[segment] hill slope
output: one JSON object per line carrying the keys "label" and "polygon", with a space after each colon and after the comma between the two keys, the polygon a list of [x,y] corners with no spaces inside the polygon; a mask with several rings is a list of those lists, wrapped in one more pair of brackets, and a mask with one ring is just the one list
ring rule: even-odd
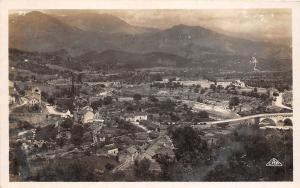
{"label": "hill slope", "polygon": [[[103,14],[81,13],[61,15],[49,15],[38,11],[34,11],[23,15],[16,15],[10,16],[9,25],[10,32],[9,41],[10,48],[15,48],[27,51],[52,52],[64,49],[73,56],[83,56],[78,58],[93,64],[94,61],[101,62],[98,64],[109,63],[124,65],[130,64],[147,66],[147,61],[156,62],[158,67],[162,59],[164,64],[182,65],[186,63],[188,59],[196,64],[202,65],[208,62],[217,63],[220,68],[227,63],[231,64],[242,59],[250,59],[251,56],[255,56],[260,59],[265,59],[269,60],[276,59],[291,59],[291,48],[281,45],[276,45],[264,42],[253,41],[227,36],[205,28],[197,26],[178,25],[165,30],[161,30],[132,26],[124,21],[114,16]],[[95,52],[89,58],[86,54],[92,51]],[[230,66],[234,69],[235,66]]]}

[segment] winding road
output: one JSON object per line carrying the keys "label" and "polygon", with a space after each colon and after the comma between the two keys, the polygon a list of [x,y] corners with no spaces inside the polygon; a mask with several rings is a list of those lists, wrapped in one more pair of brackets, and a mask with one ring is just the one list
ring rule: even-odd
{"label": "winding road", "polygon": [[252,119],[259,118],[274,116],[285,116],[292,117],[293,115],[293,113],[273,113],[269,114],[259,114],[247,116],[242,117],[238,118],[228,119],[224,120],[212,121],[207,122],[203,122],[202,121],[203,125],[194,125],[194,127],[200,127],[204,125],[212,125],[222,123],[227,123],[238,122],[240,121]]}

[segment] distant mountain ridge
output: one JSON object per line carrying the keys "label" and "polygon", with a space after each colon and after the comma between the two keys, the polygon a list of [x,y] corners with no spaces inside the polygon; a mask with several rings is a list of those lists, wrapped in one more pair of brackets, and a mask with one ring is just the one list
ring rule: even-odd
{"label": "distant mountain ridge", "polygon": [[[222,59],[230,56],[232,61],[241,57],[249,60],[251,56],[255,56],[259,59],[291,59],[291,48],[281,45],[277,45],[269,43],[247,40],[226,35],[198,26],[177,25],[165,30],[132,26],[119,18],[108,14],[85,13],[67,14],[61,15],[57,14],[53,15],[48,14],[37,11],[33,11],[23,15],[11,15],[9,19],[9,47],[26,51],[49,52],[64,50],[73,56],[83,56],[93,51],[97,54],[94,58],[86,57],[90,62],[96,61],[95,57],[99,58],[98,62],[104,63],[105,58],[108,62],[113,60],[112,55],[121,63],[132,61],[137,63],[137,59],[143,57],[149,60],[151,52],[156,58],[159,52],[161,57],[169,54],[168,58],[175,59],[178,65],[177,60],[181,58],[182,62],[195,62],[200,64],[203,59],[208,58],[215,63],[223,64]],[[131,56],[137,56],[134,61]],[[144,62],[141,58],[138,62]],[[124,50],[126,53],[119,52]],[[171,57],[173,54],[176,58]]]}
{"label": "distant mountain ridge", "polygon": [[108,14],[86,13],[73,13],[71,14],[64,15],[56,14],[52,16],[55,17],[64,23],[71,26],[76,27],[84,31],[96,33],[100,34],[107,33],[118,33],[135,34],[148,33],[160,31],[158,29],[152,28],[133,26],[131,25],[119,18]]}

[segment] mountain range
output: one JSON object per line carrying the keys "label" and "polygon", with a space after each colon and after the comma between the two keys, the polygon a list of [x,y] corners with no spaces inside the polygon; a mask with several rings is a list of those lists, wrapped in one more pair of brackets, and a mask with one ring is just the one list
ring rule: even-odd
{"label": "mountain range", "polygon": [[76,62],[88,62],[88,64],[106,64],[115,60],[115,64],[126,65],[130,62],[131,65],[149,65],[147,61],[154,61],[153,66],[166,63],[166,66],[181,65],[184,63],[201,63],[204,59],[209,62],[217,62],[222,64],[222,57],[226,57],[230,61],[237,61],[240,59],[250,59],[251,55],[261,59],[291,59],[291,48],[283,45],[248,40],[230,36],[198,26],[177,25],[167,29],[162,30],[153,28],[133,26],[127,23],[118,17],[107,14],[102,14],[83,12],[79,12],[67,14],[54,14],[33,11],[23,15],[13,14],[9,16],[9,47],[30,52],[55,52],[59,50],[64,50],[73,57],[76,57]]}

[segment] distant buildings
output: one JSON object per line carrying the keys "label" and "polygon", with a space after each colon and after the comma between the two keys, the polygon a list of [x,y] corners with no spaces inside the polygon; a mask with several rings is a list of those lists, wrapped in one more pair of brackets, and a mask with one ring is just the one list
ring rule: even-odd
{"label": "distant buildings", "polygon": [[55,79],[47,81],[48,84],[51,85],[71,85],[71,79],[70,78],[66,79],[62,78],[57,78],[59,79]]}
{"label": "distant buildings", "polygon": [[129,114],[125,116],[125,120],[133,123],[137,123],[141,121],[146,121],[148,117],[146,113],[138,112],[140,113]]}
{"label": "distant buildings", "polygon": [[216,81],[216,85],[220,85],[224,87],[225,88],[231,85],[235,85],[234,86],[243,88],[246,87],[245,83],[240,80],[232,79],[221,79]]}
{"label": "distant buildings", "polygon": [[75,121],[85,124],[88,123],[92,123],[94,121],[94,117],[95,115],[92,108],[88,106],[83,107],[82,109],[78,109],[76,113],[75,111],[74,117]]}
{"label": "distant buildings", "polygon": [[10,81],[9,82],[9,104],[12,105],[10,104],[15,104],[18,100],[17,101],[18,95],[18,94],[16,90],[14,82]]}
{"label": "distant buildings", "polygon": [[33,87],[32,89],[26,92],[26,96],[25,96],[28,100],[29,104],[32,106],[37,105],[35,104],[40,105],[41,103],[41,90],[37,87]]}
{"label": "distant buildings", "polygon": [[118,148],[113,148],[115,149],[111,149],[107,151],[108,155],[115,156],[117,156],[119,151],[118,152]]}
{"label": "distant buildings", "polygon": [[107,152],[107,155],[114,156],[118,156],[119,151],[118,147],[114,144],[109,144],[104,146],[104,150],[108,151]]}

